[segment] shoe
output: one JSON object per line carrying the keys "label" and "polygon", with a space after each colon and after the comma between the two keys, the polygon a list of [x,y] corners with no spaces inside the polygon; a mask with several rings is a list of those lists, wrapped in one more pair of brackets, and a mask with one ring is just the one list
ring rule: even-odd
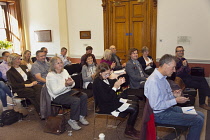
{"label": "shoe", "polygon": [[124,135],[125,137],[130,138],[135,140],[139,140],[140,138],[140,132],[134,129],[133,126],[129,125],[127,125],[125,130]]}
{"label": "shoe", "polygon": [[206,104],[201,104],[203,105],[199,105],[199,107],[209,111],[210,109],[210,107]]}
{"label": "shoe", "polygon": [[80,130],[82,128],[78,125],[77,121],[73,120],[69,119],[71,120],[68,120],[68,124],[72,127],[72,129],[76,130]]}
{"label": "shoe", "polygon": [[80,116],[79,122],[83,124],[84,125],[88,125],[89,123],[85,118],[84,116]]}

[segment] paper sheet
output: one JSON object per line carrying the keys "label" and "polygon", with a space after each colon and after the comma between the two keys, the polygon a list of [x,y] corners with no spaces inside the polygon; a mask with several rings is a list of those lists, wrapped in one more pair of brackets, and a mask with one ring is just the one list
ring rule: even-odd
{"label": "paper sheet", "polygon": [[183,113],[188,114],[195,114],[196,115],[197,114],[195,109],[194,106],[191,106],[187,107],[182,107],[182,109]]}

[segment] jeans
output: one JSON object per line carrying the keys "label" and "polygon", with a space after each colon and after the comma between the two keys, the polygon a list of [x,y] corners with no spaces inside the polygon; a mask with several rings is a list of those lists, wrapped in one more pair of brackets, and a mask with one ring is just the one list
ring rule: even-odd
{"label": "jeans", "polygon": [[3,107],[7,107],[7,99],[6,94],[11,97],[12,97],[12,96],[11,92],[9,88],[4,82],[0,81],[0,98],[2,102]]}
{"label": "jeans", "polygon": [[162,124],[168,124],[184,126],[188,126],[190,127],[189,132],[187,136],[187,140],[200,140],[200,134],[203,126],[204,120],[204,114],[198,111],[197,110],[197,115],[189,114],[185,114],[183,113],[181,108],[177,106],[169,108],[168,109],[164,111],[159,113],[155,113],[155,122]]}

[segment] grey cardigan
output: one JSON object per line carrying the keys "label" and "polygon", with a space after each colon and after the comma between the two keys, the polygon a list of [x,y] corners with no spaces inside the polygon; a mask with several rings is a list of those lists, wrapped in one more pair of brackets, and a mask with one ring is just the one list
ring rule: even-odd
{"label": "grey cardigan", "polygon": [[143,71],[143,69],[142,67],[140,63],[140,67],[141,67],[143,74],[144,72],[145,77],[141,77],[139,70],[136,64],[133,63],[133,60],[130,59],[126,64],[126,65],[125,69],[127,74],[128,74],[130,82],[130,88],[133,89],[137,89],[141,88],[140,82],[145,81],[147,80],[145,79],[149,76]]}
{"label": "grey cardigan", "polygon": [[[92,74],[95,73],[96,69],[96,67],[93,63],[93,65],[87,65],[89,66],[83,65],[82,70],[82,74],[83,84],[83,88],[86,89],[89,83],[93,83]],[[91,71],[92,68],[92,73]]]}

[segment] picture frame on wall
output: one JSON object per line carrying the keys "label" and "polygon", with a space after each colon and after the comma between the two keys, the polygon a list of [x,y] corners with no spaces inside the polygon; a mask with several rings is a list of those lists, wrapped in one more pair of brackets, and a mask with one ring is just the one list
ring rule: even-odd
{"label": "picture frame on wall", "polygon": [[80,31],[80,39],[91,39],[91,31]]}
{"label": "picture frame on wall", "polygon": [[34,30],[35,36],[35,40],[38,42],[52,42],[51,31],[52,30],[36,30],[35,32]]}

